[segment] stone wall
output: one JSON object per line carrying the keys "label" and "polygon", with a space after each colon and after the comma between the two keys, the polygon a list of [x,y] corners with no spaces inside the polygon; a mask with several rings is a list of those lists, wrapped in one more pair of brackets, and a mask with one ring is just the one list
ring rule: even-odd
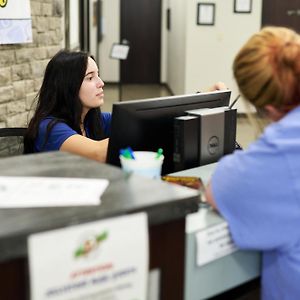
{"label": "stone wall", "polygon": [[31,7],[33,42],[28,44],[4,45],[0,45],[0,128],[7,127],[26,127],[31,114],[30,113],[34,107],[34,103],[35,97],[40,87],[45,67],[49,60],[57,51],[63,47],[64,35],[63,21],[64,15],[64,0],[30,0]]}

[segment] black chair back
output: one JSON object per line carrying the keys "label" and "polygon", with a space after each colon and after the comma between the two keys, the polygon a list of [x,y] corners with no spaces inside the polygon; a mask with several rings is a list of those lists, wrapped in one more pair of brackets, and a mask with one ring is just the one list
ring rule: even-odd
{"label": "black chair back", "polygon": [[0,157],[5,157],[19,155],[23,154],[23,150],[24,146],[23,143],[25,132],[26,132],[26,128],[20,127],[16,127],[14,128],[0,128]]}

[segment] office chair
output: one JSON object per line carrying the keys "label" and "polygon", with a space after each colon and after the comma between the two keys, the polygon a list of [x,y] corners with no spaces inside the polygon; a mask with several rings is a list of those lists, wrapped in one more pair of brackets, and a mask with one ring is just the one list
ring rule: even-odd
{"label": "office chair", "polygon": [[19,127],[19,128],[15,127],[17,128],[0,128],[0,157],[5,157],[19,155],[23,154],[23,147],[24,149],[23,141],[26,130],[26,128]]}

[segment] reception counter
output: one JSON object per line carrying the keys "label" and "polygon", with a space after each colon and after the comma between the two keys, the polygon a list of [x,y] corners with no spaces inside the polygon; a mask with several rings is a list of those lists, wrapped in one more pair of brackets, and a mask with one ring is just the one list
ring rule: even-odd
{"label": "reception counter", "polygon": [[38,208],[6,209],[0,209],[0,299],[29,299],[27,247],[27,238],[31,234],[108,218],[142,211],[147,213],[149,226],[150,264],[150,269],[160,269],[160,299],[183,299],[184,295],[185,222],[185,216],[198,210],[198,203],[199,195],[197,191],[156,180],[145,179],[138,176],[124,174],[120,169],[93,161],[77,156],[60,152],[53,152],[7,158],[0,160],[0,176],[37,176],[58,177],[105,178],[109,180],[109,185],[102,197],[101,205],[97,206]]}

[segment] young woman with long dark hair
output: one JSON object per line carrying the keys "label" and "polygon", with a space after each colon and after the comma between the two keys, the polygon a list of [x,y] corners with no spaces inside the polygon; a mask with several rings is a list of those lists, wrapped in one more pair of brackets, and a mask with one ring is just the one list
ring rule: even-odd
{"label": "young woman with long dark hair", "polygon": [[61,50],[50,60],[46,68],[42,85],[37,97],[37,106],[34,114],[29,124],[28,128],[24,141],[24,153],[34,153],[38,152],[59,150],[69,152],[100,161],[105,163],[108,141],[110,132],[111,114],[101,112],[100,107],[104,101],[104,94],[103,90],[104,84],[100,77],[97,65],[93,58],[85,52],[74,52],[65,50]]}

